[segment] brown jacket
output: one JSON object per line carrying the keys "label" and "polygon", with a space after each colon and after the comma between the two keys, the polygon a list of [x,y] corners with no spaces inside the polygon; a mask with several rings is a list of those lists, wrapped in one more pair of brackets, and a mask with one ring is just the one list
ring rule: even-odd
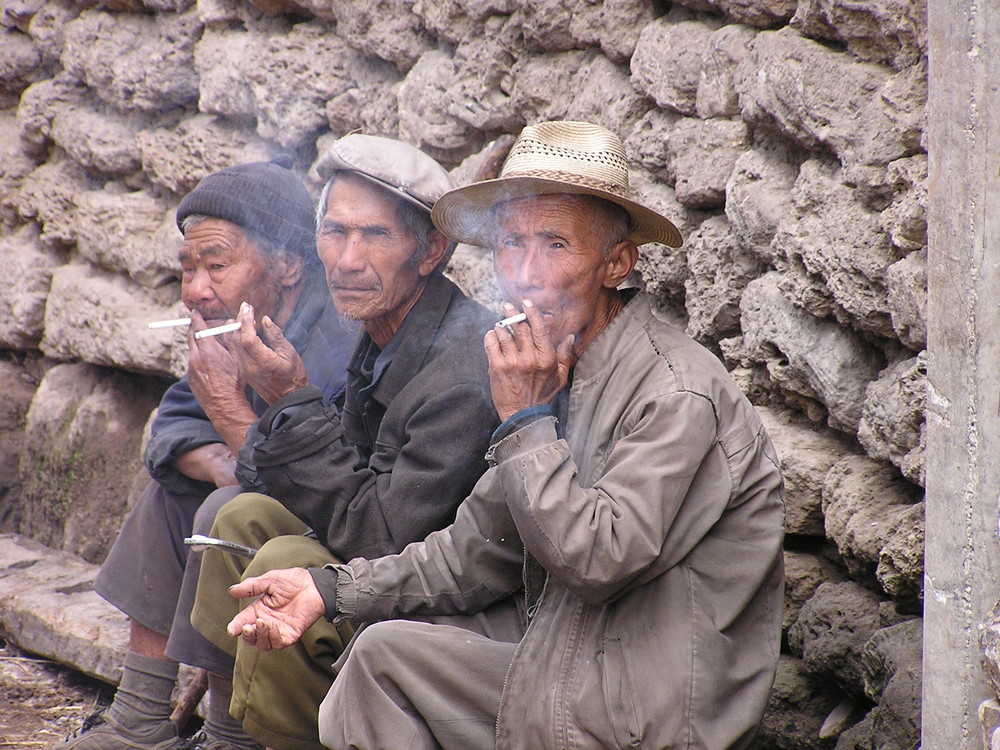
{"label": "brown jacket", "polygon": [[[491,451],[491,467],[459,510],[455,524],[394,556],[372,561],[356,560],[339,572],[338,611],[364,621],[425,613],[476,611],[528,583],[524,600],[531,620],[508,672],[497,722],[497,748],[728,748],[749,746],[765,708],[778,658],[782,601],[783,489],[775,453],[754,410],[713,355],[661,320],[639,294],[586,351],[574,371],[565,439],[558,439],[553,417],[533,422],[501,440]],[[535,587],[532,560],[542,565],[541,592]]]}

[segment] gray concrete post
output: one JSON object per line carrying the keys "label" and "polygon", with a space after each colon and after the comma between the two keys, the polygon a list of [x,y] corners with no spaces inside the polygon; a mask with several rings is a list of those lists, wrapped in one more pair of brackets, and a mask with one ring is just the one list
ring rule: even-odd
{"label": "gray concrete post", "polygon": [[1000,91],[1000,51],[1000,5],[994,0],[928,0],[929,98],[927,111],[929,256],[927,450],[923,707],[923,747],[927,750],[977,750],[983,746],[977,715],[979,703],[991,696],[981,666],[977,629],[1000,596],[1000,544],[998,540],[998,498],[1000,494]]}

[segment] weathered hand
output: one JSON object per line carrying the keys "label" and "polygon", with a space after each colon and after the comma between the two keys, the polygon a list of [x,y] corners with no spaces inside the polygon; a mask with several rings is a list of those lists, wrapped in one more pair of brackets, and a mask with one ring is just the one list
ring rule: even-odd
{"label": "weathered hand", "polygon": [[230,594],[238,598],[261,597],[240,612],[227,626],[227,631],[230,635],[242,637],[244,641],[262,651],[279,650],[296,643],[304,632],[325,614],[325,605],[308,571],[303,568],[271,570],[260,576],[246,579],[230,588]]}
{"label": "weathered hand", "polygon": [[179,455],[174,461],[174,467],[182,474],[198,481],[209,482],[219,487],[237,485],[235,473],[237,461],[233,453],[225,443],[209,443]]}
{"label": "weathered hand", "polygon": [[[504,420],[524,408],[549,403],[566,383],[570,367],[574,337],[569,335],[554,348],[551,342],[548,328],[537,308],[526,300],[523,311],[528,320],[512,325],[513,333],[505,328],[493,329],[486,334],[484,342],[488,358],[491,393],[500,419]],[[504,315],[512,315],[516,310],[511,304],[504,304]]]}
{"label": "weathered hand", "polygon": [[281,329],[266,315],[262,320],[261,325],[263,340],[257,335],[254,323],[254,311],[251,305],[243,302],[236,320],[242,325],[235,336],[235,351],[238,359],[241,378],[261,396],[267,403],[272,404],[287,394],[305,386],[309,383],[304,364],[299,354],[283,335]]}
{"label": "weathered hand", "polygon": [[207,327],[204,319],[197,310],[191,312],[192,322],[188,332],[189,357],[188,370],[188,381],[193,394],[211,420],[213,413],[231,407],[233,403],[245,401],[244,385],[239,376],[238,364],[234,354],[227,349],[225,342],[232,334],[196,339],[194,333]]}

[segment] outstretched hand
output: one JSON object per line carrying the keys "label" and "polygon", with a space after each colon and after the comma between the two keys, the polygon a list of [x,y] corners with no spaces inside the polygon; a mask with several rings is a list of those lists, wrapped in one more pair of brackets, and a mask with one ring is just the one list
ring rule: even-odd
{"label": "outstretched hand", "polygon": [[280,650],[297,642],[304,632],[325,614],[325,604],[309,572],[304,568],[271,570],[260,576],[246,579],[228,589],[231,595],[240,598],[260,597],[241,611],[227,626],[227,632],[234,637],[242,637],[245,642],[263,651]]}
{"label": "outstretched hand", "polygon": [[[573,335],[568,336],[556,346],[552,344],[548,327],[538,309],[526,300],[522,308],[527,320],[515,324],[510,328],[496,328],[486,334],[484,342],[488,359],[491,392],[501,422],[522,409],[549,403],[566,384],[572,360]],[[504,304],[504,315],[512,315],[516,310],[511,304]]]}
{"label": "outstretched hand", "polygon": [[241,328],[236,333],[236,350],[241,378],[270,405],[286,395],[309,384],[304,364],[299,354],[284,336],[279,326],[268,316],[264,316],[261,323],[261,338],[256,333],[253,307],[244,301],[241,305],[237,318]]}

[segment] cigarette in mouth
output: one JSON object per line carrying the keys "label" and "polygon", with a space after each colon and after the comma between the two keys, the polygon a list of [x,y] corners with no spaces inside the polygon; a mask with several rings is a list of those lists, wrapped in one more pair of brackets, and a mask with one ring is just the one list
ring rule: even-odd
{"label": "cigarette in mouth", "polygon": [[214,327],[201,330],[195,333],[195,339],[202,339],[208,337],[215,336],[238,330],[241,325],[239,322],[233,322]]}
{"label": "cigarette in mouth", "polygon": [[522,312],[507,318],[502,319],[495,324],[496,327],[505,327],[513,325],[519,322],[525,321],[527,317],[525,313]]}
{"label": "cigarette in mouth", "polygon": [[189,317],[179,318],[166,320],[149,322],[147,327],[150,329],[159,329],[164,328],[186,326],[190,324],[191,320]]}

